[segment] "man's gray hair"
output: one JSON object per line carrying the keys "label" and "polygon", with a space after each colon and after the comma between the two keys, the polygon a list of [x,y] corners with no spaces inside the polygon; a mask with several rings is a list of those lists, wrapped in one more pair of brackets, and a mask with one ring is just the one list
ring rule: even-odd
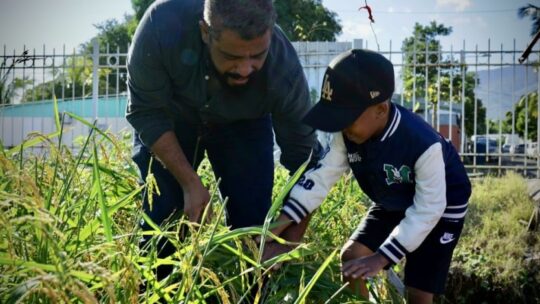
{"label": "man's gray hair", "polygon": [[243,40],[250,40],[262,36],[267,30],[272,29],[277,17],[272,0],[205,0],[204,9],[204,20],[209,27],[210,35],[210,39],[218,39],[221,32],[226,29],[236,32]]}

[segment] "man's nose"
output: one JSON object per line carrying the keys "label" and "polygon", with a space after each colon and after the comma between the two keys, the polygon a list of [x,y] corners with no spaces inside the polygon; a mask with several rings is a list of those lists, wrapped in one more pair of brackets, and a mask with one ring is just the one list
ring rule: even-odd
{"label": "man's nose", "polygon": [[237,65],[236,72],[236,73],[243,77],[248,77],[255,69],[251,60],[243,60]]}

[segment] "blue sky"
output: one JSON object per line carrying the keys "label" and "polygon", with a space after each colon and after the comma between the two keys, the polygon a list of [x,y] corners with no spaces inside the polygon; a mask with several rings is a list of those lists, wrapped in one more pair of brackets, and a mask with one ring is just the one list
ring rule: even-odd
{"label": "blue sky", "polygon": [[389,49],[389,40],[393,40],[393,47],[399,48],[403,39],[411,35],[415,22],[426,25],[433,20],[453,28],[453,33],[448,37],[442,38],[443,48],[447,50],[453,45],[454,49],[463,47],[463,40],[466,40],[466,48],[472,48],[477,44],[482,49],[487,47],[488,39],[491,39],[491,47],[500,48],[501,43],[507,48],[513,47],[513,39],[516,38],[516,47],[520,49],[524,48],[530,40],[529,36],[531,22],[527,19],[519,19],[517,15],[518,8],[530,3],[540,6],[540,0],[422,0],[404,1],[388,0],[368,1],[374,12],[374,17],[373,31],[370,27],[365,10],[358,12],[356,8],[364,5],[364,1],[347,1],[327,0],[322,2],[330,9],[338,13],[342,21],[344,32],[339,39],[348,40],[358,37],[367,39],[370,47],[375,44],[374,30],[382,49]]}
{"label": "blue sky", "polygon": [[[502,42],[505,49],[513,48],[513,40],[516,39],[516,49],[524,49],[530,39],[529,35],[531,22],[527,19],[518,19],[516,9],[529,3],[540,6],[540,0],[415,0],[409,1],[387,0],[368,0],[368,4],[373,8],[375,21],[373,28],[382,49],[388,49],[392,39],[392,49],[398,49],[403,39],[411,34],[414,23],[428,24],[432,19],[454,28],[451,36],[442,39],[443,48],[448,51],[451,44],[456,49],[460,49],[465,39],[468,48],[473,48],[477,43],[480,49],[487,49],[487,41],[491,38],[491,49],[499,49]],[[0,0],[0,46],[7,45],[7,51],[21,50],[24,44],[30,49],[35,48],[40,51],[45,43],[48,51],[54,47],[59,51],[64,43],[68,51],[91,38],[97,32],[93,25],[110,18],[122,19],[125,14],[132,14],[131,0]],[[375,48],[375,39],[365,10],[359,12],[357,8],[364,5],[364,1],[338,0],[323,0],[324,5],[338,14],[343,26],[343,32],[338,41],[349,41],[354,38],[367,39],[369,48]]]}

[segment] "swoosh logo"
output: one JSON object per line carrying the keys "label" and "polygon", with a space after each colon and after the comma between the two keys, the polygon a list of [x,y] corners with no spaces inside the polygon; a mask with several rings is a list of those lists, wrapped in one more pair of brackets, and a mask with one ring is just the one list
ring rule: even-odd
{"label": "swoosh logo", "polygon": [[456,239],[454,238],[447,238],[441,237],[440,239],[440,243],[443,244],[447,244],[453,241],[454,240]]}

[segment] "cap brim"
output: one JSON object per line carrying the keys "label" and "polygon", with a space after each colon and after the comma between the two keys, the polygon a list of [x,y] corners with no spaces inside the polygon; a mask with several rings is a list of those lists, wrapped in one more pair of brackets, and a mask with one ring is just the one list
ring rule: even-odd
{"label": "cap brim", "polygon": [[306,115],[302,120],[306,124],[316,129],[326,132],[338,132],[343,130],[350,125],[361,115],[365,108],[360,108],[342,107],[334,106],[326,102],[318,102]]}

